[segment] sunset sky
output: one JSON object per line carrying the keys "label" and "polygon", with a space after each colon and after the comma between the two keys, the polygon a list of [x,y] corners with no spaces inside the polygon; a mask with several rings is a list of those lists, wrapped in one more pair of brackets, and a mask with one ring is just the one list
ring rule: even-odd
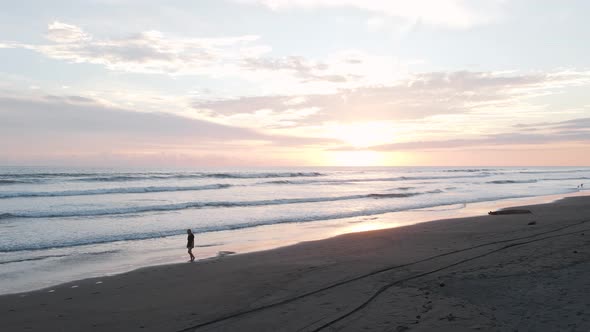
{"label": "sunset sky", "polygon": [[426,165],[590,165],[590,1],[496,0],[341,0],[224,0],[164,1],[141,0],[25,1],[3,1],[0,13],[0,165],[145,166],[187,166]]}

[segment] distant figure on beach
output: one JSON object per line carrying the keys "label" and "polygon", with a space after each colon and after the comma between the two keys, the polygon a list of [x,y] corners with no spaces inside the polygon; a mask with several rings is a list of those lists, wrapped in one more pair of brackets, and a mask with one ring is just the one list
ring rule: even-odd
{"label": "distant figure on beach", "polygon": [[194,234],[193,234],[191,229],[187,229],[187,235],[188,233],[187,241],[187,245],[188,253],[190,256],[190,262],[192,262],[195,260],[195,256],[193,255],[192,250],[194,247]]}

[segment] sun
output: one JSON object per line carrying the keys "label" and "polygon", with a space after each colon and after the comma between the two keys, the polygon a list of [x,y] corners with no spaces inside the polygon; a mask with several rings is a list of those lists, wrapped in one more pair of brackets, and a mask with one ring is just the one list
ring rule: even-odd
{"label": "sun", "polygon": [[391,125],[383,122],[363,122],[361,123],[339,124],[335,124],[326,128],[330,136],[336,138],[346,143],[355,148],[365,148],[370,146],[384,144],[392,141],[394,134]]}
{"label": "sun", "polygon": [[393,135],[392,125],[384,122],[357,122],[355,123],[334,123],[326,126],[325,129],[328,137],[335,138],[347,144],[350,149],[339,151],[331,151],[324,155],[325,164],[335,166],[380,166],[387,165],[389,161],[389,157],[386,153],[370,150],[369,147],[377,145],[385,144],[392,141]]}

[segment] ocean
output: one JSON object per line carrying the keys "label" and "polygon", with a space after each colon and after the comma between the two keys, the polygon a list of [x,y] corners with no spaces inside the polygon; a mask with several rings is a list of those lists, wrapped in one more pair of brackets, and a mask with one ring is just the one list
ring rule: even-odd
{"label": "ocean", "polygon": [[[579,185],[590,180],[590,168],[576,167],[408,167],[326,168],[176,169],[127,169],[0,167],[0,293],[10,293],[50,286],[61,282],[122,272],[149,265],[181,262],[188,259],[184,248],[187,227],[196,234],[198,260],[232,252],[244,252],[274,247],[346,232],[348,225],[356,225],[373,220],[384,214],[414,211],[462,209],[474,203],[526,197],[573,193],[580,190]],[[386,223],[383,227],[399,225]],[[340,231],[326,231],[336,228]]]}

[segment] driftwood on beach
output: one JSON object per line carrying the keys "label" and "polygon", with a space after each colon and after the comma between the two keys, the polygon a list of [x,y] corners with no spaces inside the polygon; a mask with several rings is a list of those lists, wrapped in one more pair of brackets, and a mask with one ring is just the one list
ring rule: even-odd
{"label": "driftwood on beach", "polygon": [[528,214],[533,213],[529,210],[523,209],[510,209],[512,210],[508,210],[492,211],[488,212],[489,215],[503,215],[522,214]]}

